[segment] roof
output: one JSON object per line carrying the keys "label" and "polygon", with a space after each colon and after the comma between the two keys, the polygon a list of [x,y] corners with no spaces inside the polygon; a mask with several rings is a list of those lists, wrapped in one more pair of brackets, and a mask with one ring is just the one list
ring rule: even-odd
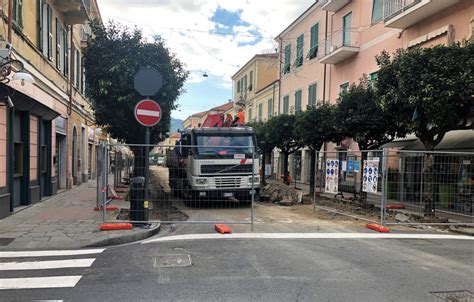
{"label": "roof", "polygon": [[168,137],[171,138],[178,138],[178,140],[181,136],[182,135],[178,132],[173,132],[175,133],[170,133],[172,134]]}
{"label": "roof", "polygon": [[279,57],[279,53],[271,53],[267,54],[257,54],[255,55],[233,75],[232,76],[231,78],[233,79],[243,70],[248,67],[249,64],[254,61],[260,58],[274,58],[278,59]]}
{"label": "roof", "polygon": [[197,113],[196,113],[190,116],[193,117],[201,117],[207,114],[208,112],[209,111],[205,111]]}
{"label": "roof", "polygon": [[279,39],[284,34],[288,31],[302,19],[304,19],[319,3],[319,1],[317,0],[312,5],[299,16],[287,27],[274,39]]}
{"label": "roof", "polygon": [[234,103],[232,102],[227,102],[227,103],[220,105],[210,109],[210,111],[222,111],[224,112],[229,110],[233,108],[234,107]]}

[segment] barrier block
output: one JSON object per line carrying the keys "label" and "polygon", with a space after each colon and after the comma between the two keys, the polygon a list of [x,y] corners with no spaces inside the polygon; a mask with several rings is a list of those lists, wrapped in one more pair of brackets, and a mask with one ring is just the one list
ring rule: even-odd
{"label": "barrier block", "polygon": [[224,224],[215,224],[214,227],[216,231],[222,234],[230,234],[232,233],[232,229],[228,226]]}
{"label": "barrier block", "polygon": [[100,229],[101,231],[120,230],[129,230],[133,229],[133,225],[130,223],[103,223],[102,225],[101,223]]}
{"label": "barrier block", "polygon": [[390,231],[391,230],[387,227],[383,226],[379,224],[371,223],[373,224],[367,224],[366,227],[375,231],[382,233],[389,233]]}
{"label": "barrier block", "polygon": [[405,205],[401,203],[399,204],[388,204],[386,205],[386,209],[405,209]]}

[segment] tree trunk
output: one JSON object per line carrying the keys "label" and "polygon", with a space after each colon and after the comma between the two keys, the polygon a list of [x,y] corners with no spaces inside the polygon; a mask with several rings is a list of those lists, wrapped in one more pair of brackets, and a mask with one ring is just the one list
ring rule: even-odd
{"label": "tree trunk", "polygon": [[423,202],[424,214],[425,218],[433,218],[435,215],[434,194],[433,185],[434,176],[433,169],[433,165],[434,157],[432,153],[425,153],[424,158],[423,166],[423,170],[422,175],[423,175],[422,188],[422,198]]}
{"label": "tree trunk", "polygon": [[283,179],[286,184],[287,182],[289,173],[288,169],[289,163],[288,165],[288,160],[289,154],[287,152],[283,152]]}
{"label": "tree trunk", "polygon": [[316,164],[316,150],[310,150],[310,196],[314,196],[315,186],[315,182]]}
{"label": "tree trunk", "polygon": [[266,156],[266,152],[263,152],[262,156],[261,171],[261,183],[264,187],[266,184],[265,178],[266,174],[265,176]]}

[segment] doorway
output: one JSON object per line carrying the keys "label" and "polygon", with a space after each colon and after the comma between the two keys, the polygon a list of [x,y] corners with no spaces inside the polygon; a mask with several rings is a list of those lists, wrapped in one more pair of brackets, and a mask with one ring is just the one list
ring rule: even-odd
{"label": "doorway", "polygon": [[77,144],[77,131],[75,126],[73,129],[72,148],[72,170],[71,168],[73,180],[73,185],[77,185],[78,183],[77,171],[78,167],[78,163]]}

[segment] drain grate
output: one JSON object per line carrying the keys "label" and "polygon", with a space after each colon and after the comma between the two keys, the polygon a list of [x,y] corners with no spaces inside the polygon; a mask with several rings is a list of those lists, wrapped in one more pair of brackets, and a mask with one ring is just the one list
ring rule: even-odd
{"label": "drain grate", "polygon": [[474,294],[471,292],[467,290],[460,290],[458,291],[450,291],[430,292],[431,294],[444,301],[453,302],[470,302],[474,301]]}
{"label": "drain grate", "polygon": [[187,254],[176,254],[174,255],[163,255],[155,256],[154,261],[154,267],[184,267],[191,266],[192,264],[192,260],[191,255]]}

